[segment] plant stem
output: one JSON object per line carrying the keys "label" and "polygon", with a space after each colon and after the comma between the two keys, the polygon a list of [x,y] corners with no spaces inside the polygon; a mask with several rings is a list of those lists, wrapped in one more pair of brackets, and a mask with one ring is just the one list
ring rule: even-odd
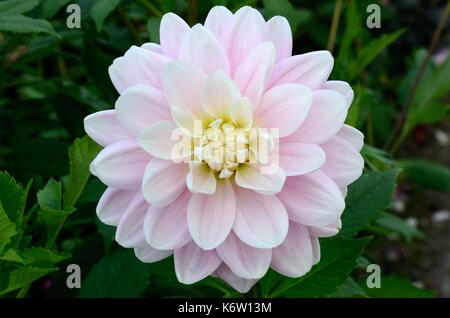
{"label": "plant stem", "polygon": [[120,18],[125,24],[134,38],[136,43],[140,45],[141,44],[143,43],[142,39],[138,31],[133,24],[129,19],[127,15],[123,9],[119,6],[117,12]]}
{"label": "plant stem", "polygon": [[438,24],[433,35],[431,42],[427,51],[426,55],[419,68],[419,70],[415,78],[411,87],[410,93],[407,98],[402,108],[400,116],[397,121],[392,132],[385,145],[384,148],[393,154],[397,151],[407,134],[403,133],[400,133],[404,123],[410,106],[413,100],[416,93],[418,87],[422,79],[432,54],[440,38],[445,25],[450,13],[450,1],[448,1],[444,11],[441,16]]}
{"label": "plant stem", "polygon": [[336,0],[335,10],[334,11],[333,18],[329,35],[327,46],[327,50],[331,53],[333,52],[334,47],[336,38],[337,30],[338,29],[341,12],[343,1],[344,0]]}
{"label": "plant stem", "polygon": [[138,2],[148,9],[152,14],[156,16],[161,17],[163,16],[163,12],[162,12],[151,3],[149,1],[145,0],[138,0]]}
{"label": "plant stem", "polygon": [[188,22],[191,26],[195,24],[197,20],[198,10],[198,1],[196,0],[189,0],[188,3]]}

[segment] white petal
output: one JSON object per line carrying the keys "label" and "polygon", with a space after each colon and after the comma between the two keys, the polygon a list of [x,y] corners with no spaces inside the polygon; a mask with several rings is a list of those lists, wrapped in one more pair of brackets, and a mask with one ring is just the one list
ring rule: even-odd
{"label": "white petal", "polygon": [[87,134],[96,142],[100,145],[105,147],[110,145],[122,139],[134,137],[135,135],[132,130],[129,129],[120,123],[117,118],[115,110],[106,110],[94,113],[88,116],[84,120],[84,128]]}
{"label": "white petal", "polygon": [[275,46],[276,50],[276,60],[277,62],[286,58],[290,57],[292,54],[292,34],[291,29],[289,23],[286,18],[279,16],[275,16],[267,21],[267,25],[269,40],[273,42]]}
{"label": "white petal", "polygon": [[212,195],[208,195],[197,193],[193,195],[189,203],[188,210],[188,228],[193,239],[202,249],[207,250],[214,249],[223,242],[230,232],[234,222],[235,218],[236,203],[231,183],[227,180],[221,180],[217,182],[217,191]]}
{"label": "white petal", "polygon": [[129,205],[122,218],[118,225],[117,230],[115,236],[116,242],[125,248],[146,246],[147,244],[144,237],[143,224],[144,218],[149,206],[141,194],[137,194],[133,199]]}
{"label": "white petal", "polygon": [[157,158],[152,158],[146,168],[144,173],[142,185],[142,192],[145,198],[152,206],[159,207],[164,207],[176,200],[186,187],[185,182],[185,177],[187,173],[187,165],[182,163],[180,164],[175,164],[169,160],[161,160]]}
{"label": "white petal", "polygon": [[279,145],[280,161],[280,165],[288,177],[290,176],[303,175],[314,171],[320,168],[325,162],[325,153],[320,146],[313,144],[291,143],[282,143]]}
{"label": "white petal", "polygon": [[143,246],[134,248],[135,256],[141,261],[145,263],[152,263],[164,259],[169,256],[174,252],[170,250],[164,251],[155,249],[147,245]]}
{"label": "white petal", "polygon": [[126,210],[128,206],[136,194],[136,190],[125,190],[115,189],[108,187],[100,199],[97,206],[96,211],[97,215],[102,222],[108,225],[114,226],[118,225]]}
{"label": "white petal", "polygon": [[344,140],[349,143],[359,152],[362,148],[364,145],[364,136],[360,131],[355,128],[351,126],[347,125],[344,124],[337,134],[336,136]]}
{"label": "white petal", "polygon": [[280,192],[284,184],[286,177],[284,171],[278,166],[274,167],[274,170],[266,173],[261,169],[265,167],[263,166],[255,164],[241,164],[236,171],[235,180],[237,184],[241,187],[248,189],[274,194]]}
{"label": "white petal", "polygon": [[250,101],[247,97],[243,97],[232,104],[229,111],[232,122],[239,128],[251,128],[253,124],[253,120],[252,105]]}
{"label": "white petal", "polygon": [[351,87],[347,82],[343,81],[327,81],[322,87],[322,89],[326,89],[335,91],[339,93],[344,96],[347,102],[347,106],[350,107],[354,97],[354,93],[352,88]]}
{"label": "white petal", "polygon": [[213,171],[209,168],[207,164],[201,163],[191,163],[189,171],[186,177],[186,183],[190,191],[194,193],[201,193],[211,195],[215,193],[216,189],[216,178]]}
{"label": "white petal", "polygon": [[236,218],[233,229],[237,236],[246,244],[258,248],[272,248],[281,244],[284,240],[288,231],[288,216],[285,208],[281,202],[276,196],[270,195],[262,195],[249,190],[235,189],[236,203]]}
{"label": "white petal", "polygon": [[193,241],[183,247],[175,250],[174,255],[174,259],[176,275],[180,282],[186,284],[192,284],[199,281],[213,273],[219,266],[222,262],[215,250],[204,251],[197,245]]}
{"label": "white petal", "polygon": [[235,274],[224,264],[222,264],[216,271],[217,276],[224,280],[226,282],[232,287],[241,293],[246,293],[255,285],[258,280],[259,279],[245,279],[240,277]]}
{"label": "white petal", "polygon": [[164,53],[174,58],[178,58],[180,46],[184,37],[190,28],[185,21],[175,14],[171,13],[166,13],[162,18],[160,25],[160,37],[161,47]]}
{"label": "white petal", "polygon": [[311,240],[313,255],[313,265],[319,263],[321,255],[320,245],[319,241],[317,237],[311,236]]}
{"label": "white petal", "polygon": [[220,40],[224,32],[229,26],[233,18],[233,14],[224,6],[214,6],[209,12],[207,16],[205,21],[204,26],[215,35],[216,39]]}

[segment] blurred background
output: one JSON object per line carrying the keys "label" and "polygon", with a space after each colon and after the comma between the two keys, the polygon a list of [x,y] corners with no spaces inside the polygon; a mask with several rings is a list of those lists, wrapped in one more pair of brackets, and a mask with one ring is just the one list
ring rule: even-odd
{"label": "blurred background", "polygon": [[[364,159],[369,170],[383,170],[394,167],[402,168],[391,207],[364,231],[375,236],[358,262],[362,265],[369,262],[380,264],[383,274],[389,277],[384,283],[391,284],[390,294],[379,294],[373,289],[368,296],[431,296],[450,297],[450,63],[449,2],[434,0],[373,1],[361,0],[313,1],[297,0],[79,0],[17,0],[12,7],[10,1],[0,1],[0,171],[5,171],[25,187],[30,180],[28,205],[31,210],[38,191],[44,187],[50,178],[71,183],[69,156],[77,156],[76,148],[87,147],[94,153],[99,150],[94,146],[78,141],[68,150],[76,138],[84,137],[83,118],[88,114],[113,107],[118,96],[109,78],[107,69],[114,59],[124,54],[129,47],[147,42],[159,42],[159,23],[164,12],[175,12],[192,25],[203,22],[208,11],[215,5],[224,5],[233,11],[244,5],[256,6],[267,19],[275,15],[286,16],[291,26],[294,39],[294,54],[326,49],[334,53],[335,65],[331,78],[349,82],[356,93],[347,122],[365,133]],[[51,243],[45,241],[45,217],[32,217],[23,232],[36,245],[54,246],[73,255],[70,259],[61,258],[61,268],[70,263],[81,264],[84,271],[88,271],[117,247],[113,241],[114,229],[98,223],[94,207],[105,187],[97,180],[86,176],[76,204],[77,211],[62,220]],[[75,296],[78,291],[65,288],[65,271],[57,271],[49,275],[35,276],[36,281],[21,292],[35,297]],[[182,295],[204,296],[204,287],[192,288],[164,283],[174,280],[158,270],[170,264],[157,263],[151,270],[159,273],[152,276],[150,288],[143,286],[146,296]],[[68,28],[67,20],[72,12],[65,12],[70,3],[78,4],[81,10],[80,28]],[[376,18],[368,7],[371,3],[379,6],[379,27],[369,28],[367,23]],[[352,274],[355,280],[365,273],[362,269]],[[367,296],[350,291],[348,296]],[[404,287],[410,283],[418,289]]]}

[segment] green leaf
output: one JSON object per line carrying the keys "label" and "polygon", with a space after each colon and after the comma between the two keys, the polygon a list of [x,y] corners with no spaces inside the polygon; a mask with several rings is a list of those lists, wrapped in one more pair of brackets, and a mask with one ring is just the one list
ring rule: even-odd
{"label": "green leaf", "polygon": [[21,254],[23,259],[25,259],[27,264],[35,266],[44,267],[49,267],[54,264],[60,262],[69,258],[71,254],[63,252],[56,252],[49,249],[46,249],[42,247],[33,247],[24,250]]}
{"label": "green leaf", "polygon": [[27,264],[26,263],[26,261],[21,257],[17,251],[11,248],[9,248],[4,254],[0,256],[0,260],[11,262],[19,263],[23,265]]}
{"label": "green leaf", "polygon": [[47,246],[52,247],[56,239],[56,238],[64,224],[68,216],[76,210],[73,208],[69,210],[55,210],[47,209],[39,210],[38,213],[40,219],[45,226],[47,230]]}
{"label": "green leaf", "polygon": [[6,214],[0,199],[0,253],[2,252],[5,247],[9,244],[11,240],[10,239],[17,233],[16,230],[16,225],[12,222],[9,219],[7,214]]}
{"label": "green leaf", "polygon": [[61,208],[61,184],[53,179],[50,179],[45,187],[37,193],[37,197],[39,205],[41,209],[60,210]]}
{"label": "green leaf", "polygon": [[150,17],[148,20],[147,25],[147,29],[149,36],[151,42],[156,43],[160,43],[159,33],[161,18],[159,17]]}
{"label": "green leaf", "polygon": [[329,239],[321,240],[321,261],[310,270],[305,276],[295,279],[283,277],[273,291],[269,292],[269,297],[278,297],[282,296],[289,297],[321,297],[329,295],[335,292],[339,286],[345,282],[351,270],[355,267],[357,258],[371,238],[367,237],[358,239],[343,239],[335,237]]}
{"label": "green leaf", "polygon": [[51,18],[56,15],[59,11],[60,10],[69,3],[72,1],[70,0],[44,0],[41,4],[41,17],[47,19]]}
{"label": "green leaf", "polygon": [[369,289],[366,284],[362,284],[362,287],[369,296],[375,298],[429,298],[434,297],[434,292],[429,290],[423,289],[418,288],[411,284],[411,282],[407,280],[395,277],[385,276],[381,278],[381,287]]}
{"label": "green leaf", "polygon": [[409,244],[414,238],[421,238],[421,239],[425,238],[424,234],[416,228],[411,226],[402,219],[396,216],[389,213],[384,213],[381,217],[376,220],[376,225],[394,232],[401,234]]}
{"label": "green leaf", "polygon": [[18,289],[40,278],[53,271],[58,270],[55,268],[50,268],[28,267],[20,267],[13,270],[9,273],[9,278],[6,287],[0,290],[0,295],[8,293]]}
{"label": "green leaf", "polygon": [[365,174],[355,182],[349,186],[348,193],[346,200],[346,207],[342,216],[343,227],[339,236],[349,237],[353,236],[366,227],[373,221],[380,217],[384,208],[388,207],[391,203],[394,190],[396,186],[396,179],[400,170],[395,169],[382,172],[370,172]]}
{"label": "green leaf", "polygon": [[99,232],[102,235],[105,248],[105,251],[108,252],[111,246],[115,239],[116,227],[108,225],[103,223],[97,218],[96,221],[96,225]]}
{"label": "green leaf", "polygon": [[7,0],[9,1],[4,1],[0,2],[0,16],[5,15],[21,14],[29,11],[36,7],[38,5],[40,1],[38,0]]}
{"label": "green leaf", "polygon": [[112,253],[105,256],[95,265],[94,265],[84,281],[82,282],[79,297],[137,297],[142,296],[149,282],[149,271],[147,265],[139,261],[135,256],[132,249],[123,249],[121,248]]}
{"label": "green leaf", "polygon": [[342,67],[346,67],[345,66],[350,57],[349,53],[352,49],[352,43],[355,38],[361,33],[361,25],[362,25],[356,2],[357,1],[351,1],[346,11],[346,26],[343,38],[341,43],[337,60],[337,64]]}
{"label": "green leaf", "polygon": [[4,31],[16,33],[45,33],[60,37],[59,33],[56,33],[52,26],[48,21],[41,19],[35,19],[22,15],[14,14],[16,15],[0,15],[0,31]]}
{"label": "green leaf", "polygon": [[25,190],[6,172],[0,172],[0,200],[3,206],[4,210],[10,221],[15,222],[20,222],[22,217],[26,202],[27,194],[27,190]]}
{"label": "green leaf", "polygon": [[306,10],[299,9],[295,7],[287,0],[263,0],[264,6],[264,10],[263,12],[266,18],[270,18],[277,15],[281,15],[287,19],[290,25],[293,34],[295,34],[300,23],[304,23],[311,18],[311,12]]}
{"label": "green leaf", "polygon": [[350,74],[350,78],[352,79],[356,78],[361,71],[368,65],[385,49],[391,44],[397,40],[407,29],[402,29],[395,32],[383,35],[379,38],[374,40],[363,48],[357,56],[355,61],[350,64],[349,68]]}
{"label": "green leaf", "polygon": [[341,285],[337,288],[336,292],[330,295],[330,297],[345,298],[364,297],[364,298],[368,297],[364,290],[350,277],[348,277],[346,281]]}
{"label": "green leaf", "polygon": [[80,139],[78,137],[69,148],[70,171],[67,182],[65,185],[65,189],[63,197],[63,205],[64,209],[72,208],[75,204],[83,190],[90,176],[89,167],[91,162],[100,150],[100,146],[98,145],[87,136]]}
{"label": "green leaf", "polygon": [[450,169],[444,166],[429,161],[414,159],[409,160],[403,160],[398,162],[398,166],[404,170],[402,171],[406,174],[407,178],[413,181],[426,188],[434,189],[439,191],[450,192]]}
{"label": "green leaf", "polygon": [[115,8],[120,2],[122,0],[96,0],[91,9],[91,15],[96,25],[97,32],[100,32],[102,28],[104,21],[106,18]]}

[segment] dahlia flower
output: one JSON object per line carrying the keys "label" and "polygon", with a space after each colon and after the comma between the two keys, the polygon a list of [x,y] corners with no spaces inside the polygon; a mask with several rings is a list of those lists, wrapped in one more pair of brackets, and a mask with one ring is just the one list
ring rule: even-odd
{"label": "dahlia flower", "polygon": [[327,81],[333,66],[333,58],[327,50],[292,56],[292,37],[289,25],[285,18],[277,16],[266,22],[258,10],[245,6],[233,14],[223,6],[211,8],[204,25],[198,24],[191,28],[177,15],[169,13],[162,18],[160,29],[160,44],[147,43],[139,47],[133,46],[121,57],[117,58],[109,68],[110,77],[120,95],[113,110],[100,111],[85,118],[85,129],[88,135],[104,148],[91,164],[91,172],[109,187],[98,202],[97,214],[102,222],[117,227],[115,239],[121,246],[134,249],[137,258],[144,262],[154,262],[173,255],[176,274],[179,282],[192,284],[210,275],[220,277],[240,292],[246,292],[271,268],[285,276],[301,277],[321,258],[318,238],[332,236],[339,232],[347,186],[361,175],[364,161],[359,153],[363,145],[363,133],[343,123],[354,95],[351,87],[344,81]]}

